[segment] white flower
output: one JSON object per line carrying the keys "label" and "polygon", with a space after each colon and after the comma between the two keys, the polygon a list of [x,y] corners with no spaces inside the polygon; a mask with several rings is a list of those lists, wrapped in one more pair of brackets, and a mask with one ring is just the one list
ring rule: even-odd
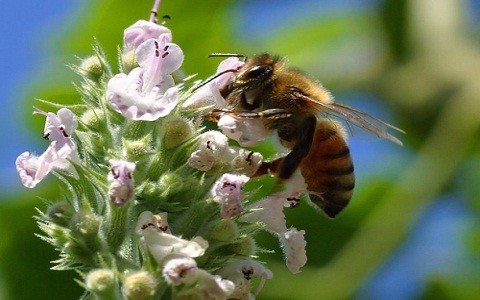
{"label": "white flower", "polygon": [[36,113],[46,115],[46,119],[43,137],[51,142],[50,146],[46,149],[44,153],[39,156],[35,156],[29,152],[22,153],[16,160],[16,169],[20,176],[23,185],[29,188],[33,188],[47,175],[54,169],[58,169],[67,170],[75,176],[78,175],[70,162],[80,163],[75,142],[71,137],[77,126],[77,120],[71,111],[65,108],[61,108],[56,114],[52,113],[47,113],[37,109],[33,112]]}
{"label": "white flower", "polygon": [[78,124],[77,118],[75,116],[68,108],[62,108],[58,110],[57,114],[51,113],[52,112],[47,113],[41,110],[37,109],[34,110],[34,114],[41,114],[46,116],[46,120],[44,129],[44,133],[43,137],[51,141],[55,141],[66,142],[76,129]]}
{"label": "white flower", "polygon": [[273,278],[273,273],[257,261],[244,259],[245,260],[239,260],[229,263],[224,267],[218,271],[218,274],[227,279],[231,280],[235,285],[235,289],[231,297],[241,299],[251,299],[250,290],[251,288],[250,279],[256,277],[260,278],[260,282],[257,287],[254,293],[255,296],[259,294],[264,285],[266,280]]}
{"label": "white flower", "polygon": [[298,231],[296,228],[292,228],[279,237],[280,239],[285,256],[286,260],[286,264],[289,270],[294,274],[300,272],[300,268],[306,264],[307,259],[305,247],[306,247],[306,242],[304,238],[305,231],[303,230]]}
{"label": "white flower", "polygon": [[283,212],[285,198],[280,194],[277,193],[262,199],[246,207],[246,211],[251,211],[240,217],[240,221],[245,222],[261,222],[265,224],[265,228],[273,233],[281,234],[287,230],[285,216]]}
{"label": "white flower", "polygon": [[139,20],[134,24],[124,30],[124,45],[126,49],[132,49],[136,48],[145,41],[152,38],[160,38],[161,36],[165,36],[167,41],[170,42],[172,41],[172,36],[171,31],[167,28],[161,25],[151,22],[143,20]]}
{"label": "white flower", "polygon": [[135,169],[135,163],[125,161],[121,160],[116,160],[112,159],[109,162],[111,168],[109,173],[107,179],[109,183],[109,188],[108,193],[113,204],[120,206],[124,205],[133,195],[133,181],[132,174]]}
{"label": "white flower", "polygon": [[197,278],[198,274],[198,270],[197,265],[195,260],[189,257],[179,257],[177,258],[173,258],[168,260],[163,267],[162,272],[163,277],[169,284],[173,285],[186,284],[190,284],[194,282]]}
{"label": "white flower", "polygon": [[201,299],[209,300],[213,299],[218,300],[229,299],[231,295],[235,288],[234,283],[229,280],[222,279],[219,275],[213,275],[204,270],[200,269],[199,268],[198,272],[198,280],[196,286],[190,290],[186,290],[184,294],[183,293],[179,294],[183,296],[191,295],[195,295],[195,298],[199,297]]}
{"label": "white flower", "polygon": [[254,175],[260,166],[263,158],[261,154],[257,152],[245,150],[246,149],[236,147],[232,147],[232,154],[233,158],[231,162],[232,167],[233,171],[243,174],[250,177]]}
{"label": "white flower", "polygon": [[163,231],[155,226],[151,226],[151,222],[145,222],[143,217],[137,225],[142,236],[142,241],[146,246],[151,254],[158,263],[162,263],[167,256],[172,255],[178,255],[190,257],[198,257],[203,255],[208,247],[208,242],[201,237],[195,237],[189,241]]}
{"label": "white flower", "polygon": [[261,142],[268,136],[271,134],[271,131],[266,128],[262,120],[258,118],[254,119],[242,118],[236,118],[229,114],[225,114],[221,116],[217,124],[224,134],[228,137],[239,142],[242,147],[250,147],[258,145]]}
{"label": "white flower", "polygon": [[108,83],[106,96],[112,108],[122,114],[127,118],[133,120],[138,120],[153,121],[161,117],[168,115],[175,107],[178,101],[178,89],[175,85],[173,78],[170,74],[178,69],[181,65],[183,61],[183,53],[179,46],[168,42],[168,38],[165,34],[158,39],[149,39],[139,45],[136,51],[136,56],[140,67],[133,69],[128,75],[121,73],[114,76]]}
{"label": "white flower", "polygon": [[211,107],[222,108],[226,106],[224,98],[220,92],[220,89],[226,85],[230,79],[245,63],[241,61],[236,57],[229,57],[220,63],[214,76],[206,81],[203,86],[197,89],[182,105],[182,107],[190,109],[197,109],[202,108],[206,110],[213,108]]}
{"label": "white flower", "polygon": [[207,171],[211,169],[216,163],[221,164],[230,158],[229,153],[228,138],[220,132],[211,130],[201,134],[199,137],[199,141],[198,150],[194,151],[188,161],[188,164],[192,167],[197,169],[201,171]]}
{"label": "white flower", "polygon": [[299,231],[294,228],[287,230],[285,216],[283,211],[284,207],[292,207],[292,199],[297,200],[302,193],[306,192],[306,185],[303,178],[298,171],[286,182],[286,190],[282,192],[276,193],[248,206],[247,209],[250,212],[240,217],[240,221],[247,222],[261,222],[265,224],[265,229],[275,234],[277,234],[284,250],[287,266],[292,273],[297,273],[301,267],[305,264],[307,259],[305,249],[306,243],[304,239],[304,230]]}
{"label": "white flower", "polygon": [[227,218],[235,216],[240,214],[243,210],[243,206],[241,202],[241,194],[244,185],[250,178],[244,175],[238,175],[226,173],[221,176],[216,182],[213,186],[210,192],[212,196],[214,201],[220,204],[221,208],[221,214],[223,218]]}
{"label": "white flower", "polygon": [[168,215],[166,212],[162,212],[155,214],[149,211],[144,211],[139,215],[137,223],[136,232],[140,235],[142,235],[144,229],[148,227],[152,227],[159,231],[165,232],[170,234],[171,232],[169,228],[168,221],[167,219]]}

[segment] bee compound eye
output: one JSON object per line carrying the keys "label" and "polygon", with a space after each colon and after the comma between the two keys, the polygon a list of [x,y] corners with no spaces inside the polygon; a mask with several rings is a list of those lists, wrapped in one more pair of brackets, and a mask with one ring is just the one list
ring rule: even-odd
{"label": "bee compound eye", "polygon": [[271,66],[267,65],[256,65],[252,67],[246,72],[246,75],[247,79],[255,79],[269,75],[272,70]]}

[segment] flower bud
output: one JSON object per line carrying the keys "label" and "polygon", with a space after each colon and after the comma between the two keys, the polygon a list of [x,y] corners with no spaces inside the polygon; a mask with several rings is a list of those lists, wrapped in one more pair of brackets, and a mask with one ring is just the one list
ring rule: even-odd
{"label": "flower bud", "polygon": [[150,138],[150,136],[148,135],[139,140],[129,140],[125,139],[123,140],[123,144],[125,151],[125,153],[127,160],[132,161],[137,161],[143,158],[147,155],[151,153],[152,149],[149,142]]}
{"label": "flower bud", "polygon": [[100,225],[100,221],[98,217],[92,213],[78,212],[72,219],[70,224],[70,228],[73,233],[81,234],[83,236],[97,236]]}
{"label": "flower bud", "polygon": [[100,78],[103,74],[103,67],[101,62],[97,56],[93,54],[93,56],[88,57],[83,60],[80,65],[79,70],[81,74],[82,75],[93,81],[98,82]]}
{"label": "flower bud", "polygon": [[86,125],[89,129],[95,132],[99,132],[101,133],[104,129],[105,131],[105,115],[103,110],[97,108],[93,108],[86,111],[85,112],[81,117],[81,122]]}
{"label": "flower bud", "polygon": [[230,250],[235,253],[242,256],[249,256],[255,253],[256,247],[256,245],[254,239],[250,236],[244,236],[239,239],[239,240],[232,244],[228,245],[229,250]]}
{"label": "flower bud", "polygon": [[134,49],[132,49],[122,54],[122,62],[123,72],[127,74],[132,70],[137,67],[138,67],[138,62],[137,62]]}
{"label": "flower bud", "polygon": [[193,124],[191,121],[181,117],[173,116],[164,121],[164,133],[163,140],[164,146],[168,149],[170,149],[178,146],[187,140],[192,137],[194,129],[193,128]]}
{"label": "flower bud", "polygon": [[123,294],[129,299],[133,300],[137,300],[152,299],[155,292],[157,286],[157,282],[152,275],[145,271],[140,271],[135,273],[130,274],[125,278],[123,283],[122,290]]}
{"label": "flower bud", "polygon": [[211,239],[223,242],[230,242],[239,237],[239,230],[236,222],[229,218],[227,219],[221,219],[213,223],[210,228],[208,234],[209,239]]}
{"label": "flower bud", "polygon": [[116,282],[115,275],[113,271],[108,269],[97,269],[89,272],[85,278],[85,285],[88,290],[94,294],[98,296],[98,298],[115,298],[115,294]]}
{"label": "flower bud", "polygon": [[70,204],[69,205],[66,201],[63,201],[55,203],[49,207],[45,214],[47,216],[48,220],[56,224],[64,227],[68,226],[69,223],[72,217],[74,212]]}

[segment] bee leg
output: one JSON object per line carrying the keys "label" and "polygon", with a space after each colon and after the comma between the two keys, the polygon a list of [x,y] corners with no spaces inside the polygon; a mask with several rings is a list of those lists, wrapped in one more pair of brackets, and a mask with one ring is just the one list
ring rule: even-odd
{"label": "bee leg", "polygon": [[303,125],[298,128],[302,128],[304,130],[296,130],[291,134],[294,136],[282,136],[283,132],[279,129],[279,138],[286,140],[291,140],[296,141],[293,148],[291,152],[285,156],[281,165],[278,175],[279,179],[286,179],[290,178],[297,169],[300,164],[302,160],[309,152],[311,148],[316,128],[317,120],[316,116],[312,115],[303,121]]}
{"label": "bee leg", "polygon": [[313,115],[305,119],[301,127],[304,130],[293,130],[289,127],[281,128],[278,130],[278,134],[281,139],[288,142],[295,141],[294,145],[291,152],[285,156],[269,162],[262,162],[259,168],[253,176],[254,177],[266,174],[274,174],[282,181],[291,177],[298,167],[303,158],[309,153],[315,132],[317,120],[315,116]]}

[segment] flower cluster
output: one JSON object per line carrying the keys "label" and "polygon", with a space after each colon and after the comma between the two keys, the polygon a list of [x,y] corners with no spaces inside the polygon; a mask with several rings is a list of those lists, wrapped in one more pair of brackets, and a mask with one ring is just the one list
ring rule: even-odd
{"label": "flower cluster", "polygon": [[[43,136],[50,144],[43,154],[36,156],[26,151],[17,158],[16,166],[24,187],[33,188],[51,172],[60,178],[65,188],[64,198],[36,217],[45,239],[61,252],[55,270],[76,269],[84,276],[84,286],[88,293],[98,298],[141,299],[179,298],[220,299],[250,299],[258,294],[267,280],[272,278],[272,272],[256,259],[257,249],[253,234],[260,230],[267,230],[279,236],[289,270],[296,274],[306,262],[304,231],[287,227],[283,211],[285,207],[295,207],[307,187],[299,174],[287,182],[284,190],[255,201],[255,190],[261,188],[254,177],[263,160],[261,153],[243,148],[258,145],[269,133],[258,119],[241,119],[225,113],[218,120],[219,130],[206,130],[196,121],[200,115],[214,108],[224,109],[226,104],[220,90],[244,63],[237,58],[229,58],[220,63],[216,75],[204,81],[191,83],[178,71],[183,61],[183,50],[172,41],[172,32],[166,27],[150,21],[138,21],[124,31],[124,44],[121,52],[119,73],[114,74],[100,47],[94,44],[95,55],[86,59],[74,70],[84,78],[79,88],[83,105],[64,106],[55,113],[35,109],[34,113],[46,116]],[[255,277],[259,278],[254,285],[251,279]]]}

